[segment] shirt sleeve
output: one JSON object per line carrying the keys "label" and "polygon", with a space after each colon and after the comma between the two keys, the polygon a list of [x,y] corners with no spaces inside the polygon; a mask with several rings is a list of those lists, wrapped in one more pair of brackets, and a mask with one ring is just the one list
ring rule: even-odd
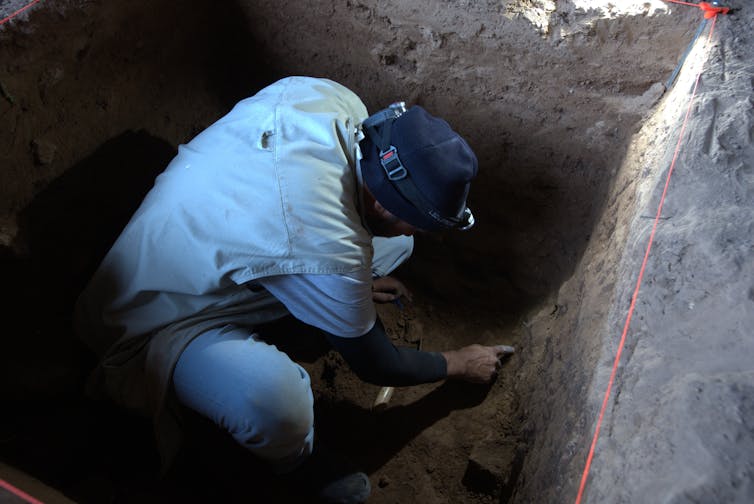
{"label": "shirt sleeve", "polygon": [[361,380],[377,385],[388,386],[406,386],[433,382],[447,378],[447,362],[441,353],[421,351],[412,348],[396,347],[386,334],[381,322],[378,317],[371,330],[363,336],[352,338],[342,338],[331,335],[326,335],[329,342],[338,351]]}
{"label": "shirt sleeve", "polygon": [[334,274],[308,274],[278,275],[258,280],[273,296],[283,303],[291,314],[302,322],[316,327],[330,334],[344,338],[350,338],[362,336],[371,330],[376,320],[376,312],[372,297],[372,280],[370,271],[346,275]]}

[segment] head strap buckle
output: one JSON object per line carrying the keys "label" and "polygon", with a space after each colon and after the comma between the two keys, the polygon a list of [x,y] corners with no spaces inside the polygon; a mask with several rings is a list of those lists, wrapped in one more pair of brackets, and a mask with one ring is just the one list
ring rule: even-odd
{"label": "head strap buckle", "polygon": [[397,153],[397,149],[392,145],[385,151],[380,151],[380,162],[389,180],[392,181],[402,180],[408,176],[408,172],[400,160]]}

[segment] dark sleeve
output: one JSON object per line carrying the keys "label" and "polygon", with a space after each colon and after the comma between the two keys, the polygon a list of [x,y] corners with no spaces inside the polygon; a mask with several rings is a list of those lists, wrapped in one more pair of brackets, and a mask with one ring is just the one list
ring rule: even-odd
{"label": "dark sleeve", "polygon": [[447,364],[445,358],[438,352],[426,352],[410,348],[394,346],[385,333],[384,327],[378,317],[372,329],[363,336],[351,338],[346,338],[327,334],[328,341],[343,357],[360,379],[366,382],[383,386],[405,386],[438,381],[447,377]]}

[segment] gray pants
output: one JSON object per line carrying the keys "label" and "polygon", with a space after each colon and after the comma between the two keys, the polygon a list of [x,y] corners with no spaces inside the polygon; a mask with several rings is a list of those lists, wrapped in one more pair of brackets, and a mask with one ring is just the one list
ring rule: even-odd
{"label": "gray pants", "polygon": [[[307,372],[274,346],[262,341],[259,336],[246,328],[229,325],[208,331],[193,340],[180,356],[173,374],[173,383],[176,394],[181,403],[211,420],[231,435],[236,441],[259,457],[270,462],[277,471],[286,472],[294,469],[312,452],[314,433],[313,397]],[[402,236],[393,238],[374,238],[373,272],[381,277],[387,275],[411,255],[413,244],[412,239]]]}

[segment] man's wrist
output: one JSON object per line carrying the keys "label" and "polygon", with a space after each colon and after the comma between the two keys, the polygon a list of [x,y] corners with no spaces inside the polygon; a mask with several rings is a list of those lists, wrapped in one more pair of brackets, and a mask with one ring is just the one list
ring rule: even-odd
{"label": "man's wrist", "polygon": [[447,377],[450,378],[458,377],[462,371],[459,367],[459,361],[457,357],[457,352],[453,351],[445,351],[440,354],[445,358],[446,364],[447,373]]}

